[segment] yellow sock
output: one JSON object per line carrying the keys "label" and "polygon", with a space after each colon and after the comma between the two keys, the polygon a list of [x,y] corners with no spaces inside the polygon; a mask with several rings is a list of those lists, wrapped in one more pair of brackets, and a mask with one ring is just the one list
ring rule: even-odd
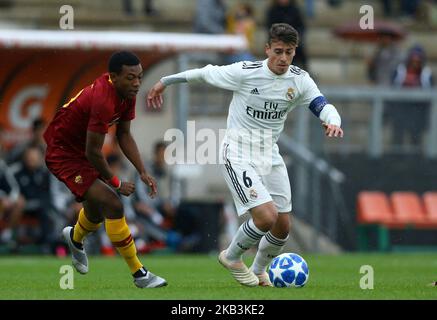
{"label": "yellow sock", "polygon": [[77,222],[74,227],[73,236],[73,240],[76,242],[82,243],[85,236],[92,232],[96,231],[99,227],[100,227],[101,223],[96,224],[88,220],[88,219],[85,214],[84,209],[82,208],[79,213],[78,219]]}
{"label": "yellow sock", "polygon": [[125,219],[124,217],[120,219],[105,219],[105,223],[107,235],[122,257],[124,258],[130,269],[132,274],[139,270],[143,265],[139,260],[137,256],[137,252],[136,247]]}

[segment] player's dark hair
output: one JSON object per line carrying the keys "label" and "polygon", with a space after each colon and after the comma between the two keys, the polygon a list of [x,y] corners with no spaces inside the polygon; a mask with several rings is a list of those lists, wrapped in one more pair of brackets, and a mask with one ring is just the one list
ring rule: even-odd
{"label": "player's dark hair", "polygon": [[121,72],[123,65],[130,66],[134,66],[140,64],[140,60],[139,59],[136,55],[131,52],[127,51],[120,51],[113,53],[109,60],[108,67],[108,71],[111,73],[115,73],[119,74]]}
{"label": "player's dark hair", "polygon": [[295,46],[298,46],[299,41],[299,37],[298,33],[295,28],[294,29],[291,25],[284,23],[277,23],[272,25],[269,31],[268,42],[269,46],[274,41],[281,41],[285,43],[286,44],[291,44]]}

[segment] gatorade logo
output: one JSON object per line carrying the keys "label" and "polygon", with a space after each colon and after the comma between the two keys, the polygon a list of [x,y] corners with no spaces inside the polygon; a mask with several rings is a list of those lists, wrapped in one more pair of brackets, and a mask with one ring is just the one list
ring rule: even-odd
{"label": "gatorade logo", "polygon": [[9,112],[8,116],[9,120],[13,127],[21,129],[26,129],[30,128],[33,120],[40,117],[42,113],[43,107],[43,102],[47,96],[49,90],[46,85],[33,85],[25,87],[16,93],[14,97],[11,100]]}

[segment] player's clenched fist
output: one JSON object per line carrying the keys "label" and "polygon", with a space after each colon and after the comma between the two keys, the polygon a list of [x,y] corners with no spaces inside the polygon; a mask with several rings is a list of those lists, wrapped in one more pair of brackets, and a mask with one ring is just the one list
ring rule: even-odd
{"label": "player's clenched fist", "polygon": [[120,187],[117,191],[121,194],[125,196],[129,196],[131,194],[135,191],[135,184],[131,182],[121,182],[121,186]]}

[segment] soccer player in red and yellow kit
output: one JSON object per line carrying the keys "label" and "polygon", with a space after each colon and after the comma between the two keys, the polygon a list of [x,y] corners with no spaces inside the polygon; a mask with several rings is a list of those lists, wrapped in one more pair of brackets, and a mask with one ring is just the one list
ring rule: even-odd
{"label": "soccer player in red and yellow kit", "polygon": [[78,272],[84,274],[88,272],[88,260],[82,244],[86,235],[97,230],[104,220],[108,237],[129,266],[136,286],[142,288],[162,287],[167,284],[165,280],[147,270],[138,259],[135,245],[124,217],[123,208],[119,195],[128,196],[134,192],[135,186],[132,182],[122,181],[112,173],[102,153],[102,148],[106,134],[111,125],[116,124],[116,134],[120,148],[129,161],[134,165],[142,180],[149,188],[151,197],[154,197],[157,191],[155,180],[146,172],[136,144],[130,132],[130,123],[135,117],[135,104],[143,73],[142,67],[137,56],[130,52],[122,51],[113,54],[109,61],[108,72],[102,75],[92,84],[82,90],[66,104],[59,109],[44,134],[47,145],[46,164],[50,171],[69,188],[79,202],[84,203],[75,226],[64,228],[63,235],[71,251],[73,264]]}

